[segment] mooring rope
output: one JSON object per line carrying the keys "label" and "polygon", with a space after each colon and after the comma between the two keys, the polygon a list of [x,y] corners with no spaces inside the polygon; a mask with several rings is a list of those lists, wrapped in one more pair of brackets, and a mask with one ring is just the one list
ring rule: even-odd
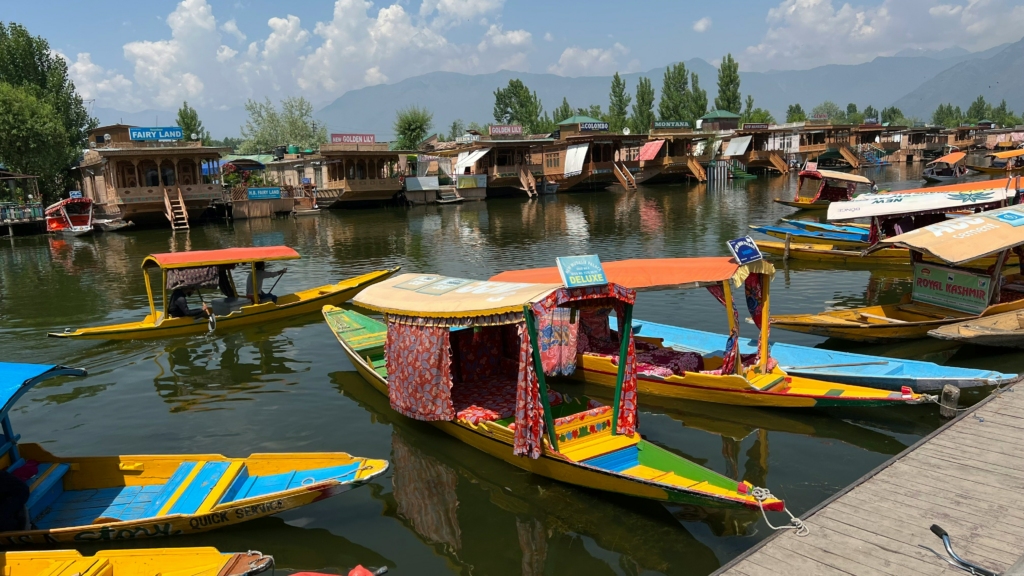
{"label": "mooring rope", "polygon": [[319,480],[314,477],[305,477],[300,483],[301,486],[307,486],[331,480],[337,480],[357,474],[362,471],[373,469],[373,466],[367,465],[358,468],[349,472],[331,477],[324,478]]}
{"label": "mooring rope", "polygon": [[792,514],[785,506],[783,510],[790,518],[790,525],[776,526],[772,525],[768,518],[765,510],[763,506],[763,502],[768,499],[774,497],[767,488],[753,487],[752,494],[758,504],[764,519],[769,528],[776,530],[794,529],[797,536],[802,537],[809,534],[809,529],[803,521]]}

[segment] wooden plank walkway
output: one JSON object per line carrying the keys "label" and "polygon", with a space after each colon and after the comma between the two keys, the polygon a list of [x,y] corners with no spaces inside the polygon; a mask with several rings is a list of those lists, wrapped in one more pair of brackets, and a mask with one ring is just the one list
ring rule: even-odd
{"label": "wooden plank walkway", "polygon": [[713,573],[717,576],[756,576],[780,574],[927,575],[963,574],[918,545],[927,546],[946,556],[940,540],[929,531],[932,524],[938,524],[949,532],[955,550],[966,559],[996,571],[1004,571],[1024,553],[1024,385],[990,397],[802,516],[811,533],[799,538],[790,530],[776,533]]}

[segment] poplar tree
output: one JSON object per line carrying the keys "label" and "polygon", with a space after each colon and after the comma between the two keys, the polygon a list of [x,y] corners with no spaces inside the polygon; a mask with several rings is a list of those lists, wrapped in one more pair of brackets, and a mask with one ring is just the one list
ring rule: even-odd
{"label": "poplar tree", "polygon": [[696,126],[695,122],[702,117],[708,112],[708,99],[707,92],[699,87],[699,76],[695,73],[691,73],[691,86],[686,99],[687,103],[685,120],[690,122],[692,126]]}
{"label": "poplar tree", "polygon": [[663,121],[690,121],[690,114],[688,98],[688,92],[689,76],[684,63],[680,62],[668,66],[665,70],[658,109],[659,119]]}
{"label": "poplar tree", "polygon": [[619,132],[626,126],[628,111],[632,98],[626,91],[625,83],[621,78],[617,71],[611,81],[610,100],[608,114],[609,129],[614,132]]}
{"label": "poplar tree", "polygon": [[718,94],[715,99],[715,105],[716,109],[729,111],[738,114],[741,112],[742,104],[742,100],[740,92],[740,81],[738,64],[729,52],[723,60],[719,69],[718,76]]}
{"label": "poplar tree", "polygon": [[205,129],[196,109],[188,105],[187,101],[183,101],[182,107],[178,110],[177,117],[177,125],[182,129],[185,139],[192,140],[192,134],[196,135],[196,140],[200,140],[205,145],[209,145],[211,141],[209,132]]}
{"label": "poplar tree", "polygon": [[805,112],[800,104],[796,103],[788,106],[786,114],[786,123],[806,121],[807,117]]}
{"label": "poplar tree", "polygon": [[641,77],[638,83],[635,102],[632,107],[632,115],[629,121],[633,133],[640,134],[644,134],[648,133],[655,118],[653,109],[655,97],[651,81],[645,77]]}
{"label": "poplar tree", "polygon": [[553,122],[556,124],[574,115],[574,110],[570,105],[564,96],[562,104],[552,111],[552,116]]}

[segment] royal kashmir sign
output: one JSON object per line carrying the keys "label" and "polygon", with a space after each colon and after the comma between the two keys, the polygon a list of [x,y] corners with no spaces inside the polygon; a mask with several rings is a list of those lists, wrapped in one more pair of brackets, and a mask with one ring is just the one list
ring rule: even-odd
{"label": "royal kashmir sign", "polygon": [[277,199],[281,198],[281,187],[262,187],[258,188],[247,188],[247,195],[249,200],[256,200]]}
{"label": "royal kashmir sign", "polygon": [[762,260],[763,256],[755,242],[749,235],[745,237],[727,241],[728,246],[738,264],[743,265],[749,264],[756,261]]}
{"label": "royal kashmir sign", "polygon": [[491,125],[489,128],[489,135],[494,136],[523,135],[523,127],[520,125]]}
{"label": "royal kashmir sign", "polygon": [[331,144],[375,144],[375,134],[331,134]]}
{"label": "royal kashmir sign", "polygon": [[913,301],[925,303],[973,314],[979,314],[988,307],[992,293],[992,282],[989,276],[970,273],[951,268],[919,263],[915,263],[914,268]]}
{"label": "royal kashmir sign", "polygon": [[605,122],[584,122],[579,124],[579,131],[609,131],[609,123]]}
{"label": "royal kashmir sign", "polygon": [[129,132],[130,140],[137,141],[180,140],[184,138],[184,133],[181,127],[174,126],[170,127],[133,127],[129,128]]}
{"label": "royal kashmir sign", "polygon": [[658,129],[686,128],[690,128],[690,123],[686,121],[653,121],[653,128]]}
{"label": "royal kashmir sign", "polygon": [[608,284],[600,259],[597,255],[561,257],[556,258],[557,268],[566,287],[580,287],[602,285]]}

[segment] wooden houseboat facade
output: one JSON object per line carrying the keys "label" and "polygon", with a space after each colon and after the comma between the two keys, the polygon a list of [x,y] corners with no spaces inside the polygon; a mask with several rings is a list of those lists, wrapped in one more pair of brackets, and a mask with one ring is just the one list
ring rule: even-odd
{"label": "wooden houseboat facade", "polygon": [[321,207],[360,202],[380,202],[392,200],[402,191],[407,168],[407,152],[390,150],[387,143],[333,143],[320,145],[323,186],[317,186],[317,197]]}
{"label": "wooden houseboat facade", "polygon": [[799,150],[799,131],[803,124],[799,123],[779,126],[775,125],[746,123],[734,132],[724,153],[727,158],[740,162],[746,170],[768,171],[780,174],[788,174],[790,169],[788,159],[795,156]]}
{"label": "wooden houseboat facade", "polygon": [[639,154],[640,171],[636,180],[651,184],[661,184],[680,183],[688,181],[707,182],[707,176],[705,167],[711,159],[715,149],[719,143],[714,132],[694,131],[682,122],[656,122],[648,136],[648,140],[642,147]]}
{"label": "wooden houseboat facade", "polygon": [[637,176],[640,172],[639,152],[645,136],[616,134],[609,131],[608,123],[584,116],[574,116],[559,123],[558,138],[550,144],[543,144],[532,149],[531,154],[543,160],[543,177],[545,186],[556,185],[559,192],[604,189],[616,182],[629,190],[635,189],[639,182]]}
{"label": "wooden houseboat facade", "polygon": [[946,135],[942,133],[942,128],[938,126],[915,126],[903,129],[901,134],[900,149],[895,154],[896,161],[910,162],[934,159],[940,156],[947,143]]}

